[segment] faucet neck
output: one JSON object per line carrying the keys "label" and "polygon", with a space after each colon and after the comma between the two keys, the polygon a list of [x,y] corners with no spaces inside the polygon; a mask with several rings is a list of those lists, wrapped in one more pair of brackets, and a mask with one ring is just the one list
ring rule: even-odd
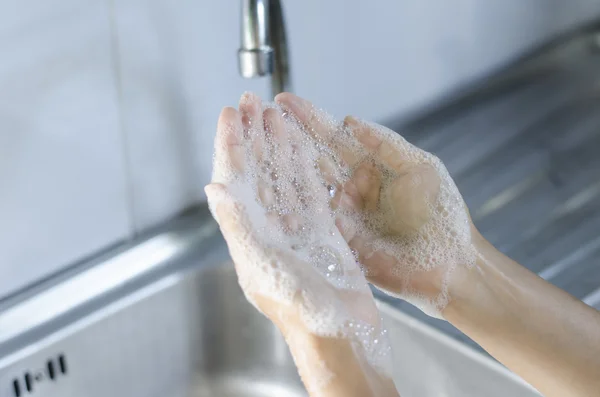
{"label": "faucet neck", "polygon": [[241,39],[241,47],[238,53],[240,74],[246,78],[250,78],[271,75],[271,90],[273,97],[279,93],[291,90],[289,58],[283,11],[279,0],[242,0]]}

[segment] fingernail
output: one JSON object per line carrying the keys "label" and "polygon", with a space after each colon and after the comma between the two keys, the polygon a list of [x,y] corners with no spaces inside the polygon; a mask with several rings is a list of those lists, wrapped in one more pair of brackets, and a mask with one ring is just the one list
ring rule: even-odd
{"label": "fingernail", "polygon": [[346,116],[344,119],[343,124],[351,128],[358,126],[358,121],[352,116]]}
{"label": "fingernail", "polygon": [[244,103],[259,99],[259,97],[255,94],[249,91],[245,91],[240,98],[240,103]]}
{"label": "fingernail", "polygon": [[285,102],[286,97],[296,96],[294,94],[287,92],[283,92],[278,94],[274,97],[274,100],[276,103]]}

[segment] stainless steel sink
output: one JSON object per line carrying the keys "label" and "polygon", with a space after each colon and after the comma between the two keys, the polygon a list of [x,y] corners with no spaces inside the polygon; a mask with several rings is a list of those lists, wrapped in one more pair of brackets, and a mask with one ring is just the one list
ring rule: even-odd
{"label": "stainless steel sink", "polygon": [[307,396],[305,392],[286,344],[279,331],[247,302],[238,284],[232,264],[224,261],[220,266],[206,268],[186,279],[177,288],[184,288],[189,291],[193,314],[189,313],[188,318],[194,319],[196,326],[198,355],[195,365],[198,374],[186,392],[191,397],[228,396],[235,397],[239,396],[292,397]]}
{"label": "stainless steel sink", "polygon": [[[151,397],[155,396],[294,397],[306,395],[281,334],[246,301],[239,287],[223,241],[206,210],[200,210],[137,240],[80,265],[38,289],[0,304],[0,396]],[[478,396],[537,396],[536,392],[498,363],[383,302],[380,307],[391,336],[395,355],[395,380],[403,396]]]}

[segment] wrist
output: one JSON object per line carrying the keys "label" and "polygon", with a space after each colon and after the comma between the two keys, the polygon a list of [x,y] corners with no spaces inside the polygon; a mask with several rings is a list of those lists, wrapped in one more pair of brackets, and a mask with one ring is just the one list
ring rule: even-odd
{"label": "wrist", "polygon": [[323,337],[300,330],[290,332],[286,339],[304,382],[311,395],[330,396],[363,397],[369,396],[398,397],[395,385],[393,380],[370,365],[365,356],[357,350],[351,338],[341,337]]}
{"label": "wrist", "polygon": [[507,277],[506,264],[507,258],[494,247],[473,227],[472,239],[476,254],[476,259],[473,266],[458,266],[450,277],[450,281],[448,286],[449,302],[442,315],[448,319],[459,316],[479,315],[493,316],[502,306],[503,297],[498,296],[505,293],[514,296],[509,290],[514,288],[514,284],[510,283]]}

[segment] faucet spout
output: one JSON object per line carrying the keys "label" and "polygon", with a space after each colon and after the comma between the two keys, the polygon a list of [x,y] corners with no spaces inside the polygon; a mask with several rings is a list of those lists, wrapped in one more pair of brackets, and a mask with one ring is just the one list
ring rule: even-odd
{"label": "faucet spout", "polygon": [[280,0],[242,0],[241,31],[241,47],[238,52],[240,74],[245,78],[250,78],[266,76],[271,76],[271,90],[273,97],[279,93],[291,90],[287,39],[285,32],[285,25]]}

